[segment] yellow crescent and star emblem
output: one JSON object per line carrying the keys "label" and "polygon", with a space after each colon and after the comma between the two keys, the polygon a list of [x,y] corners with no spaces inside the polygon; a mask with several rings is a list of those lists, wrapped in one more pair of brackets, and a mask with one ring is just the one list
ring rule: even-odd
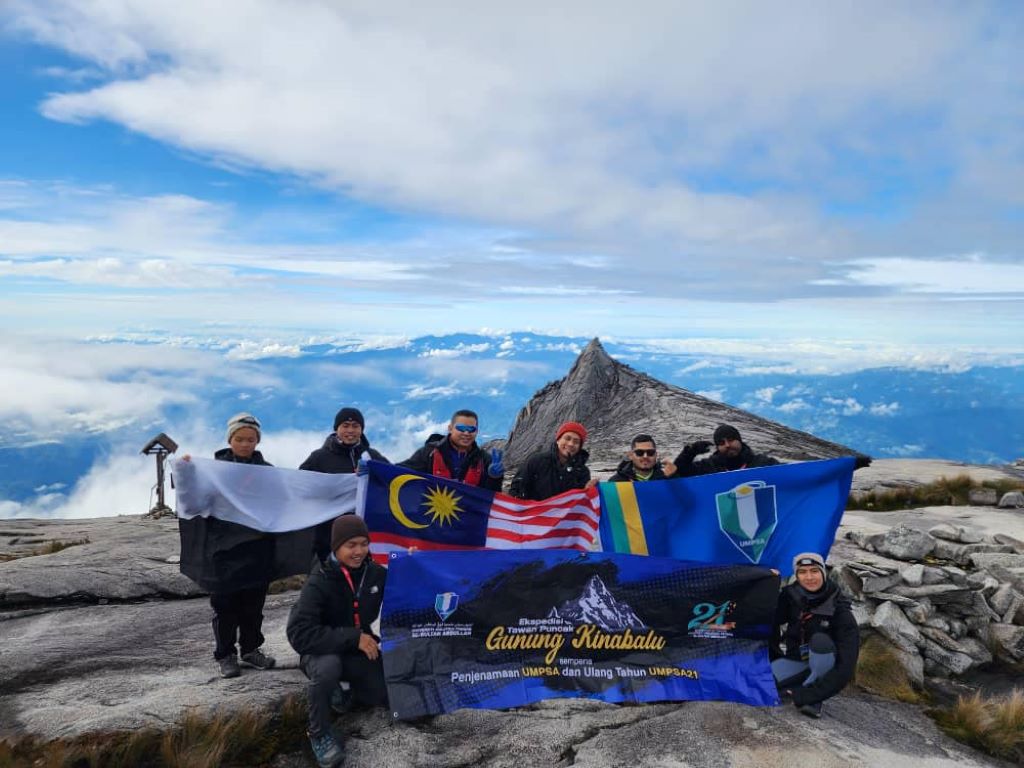
{"label": "yellow crescent and star emblem", "polygon": [[429,522],[419,523],[410,518],[402,508],[399,497],[402,488],[408,483],[418,481],[428,484],[424,478],[411,474],[400,474],[389,483],[389,507],[394,518],[403,526],[412,529],[424,529],[435,523],[441,526],[452,525],[460,520],[458,513],[465,511],[458,505],[462,498],[450,489],[436,485],[429,487],[423,492],[419,506],[425,507],[422,514],[429,518]]}

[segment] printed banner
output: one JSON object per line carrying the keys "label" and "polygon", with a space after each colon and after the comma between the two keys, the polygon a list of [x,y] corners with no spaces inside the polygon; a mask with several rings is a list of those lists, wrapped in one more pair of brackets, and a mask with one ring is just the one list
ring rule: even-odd
{"label": "printed banner", "polygon": [[832,460],[806,462],[734,471],[683,479],[634,483],[599,483],[602,505],[601,540],[604,551],[662,556],[712,563],[747,563],[777,568],[783,576],[791,575],[793,556],[810,550],[828,556],[848,498],[855,459],[846,457]]}
{"label": "printed banner", "polygon": [[368,465],[368,479],[361,512],[371,533],[374,558],[383,563],[390,552],[405,551],[410,547],[426,550],[553,548],[591,549],[597,540],[599,501],[596,489],[571,491],[540,502],[524,501],[485,489],[417,472],[404,467],[371,461]]}
{"label": "printed banner", "polygon": [[356,510],[357,478],[354,474],[329,474],[192,457],[189,461],[176,460],[171,463],[177,498],[176,511],[179,518],[212,517],[265,532],[283,532],[299,530]]}
{"label": "printed banner", "polygon": [[686,563],[672,559],[562,550],[513,550],[507,551],[392,553],[381,621],[384,665],[393,716],[403,719],[448,712],[460,708],[508,708],[556,697],[592,698],[610,702],[647,702],[673,700],[722,700],[758,705],[779,703],[768,659],[768,649],[780,579],[764,567]]}

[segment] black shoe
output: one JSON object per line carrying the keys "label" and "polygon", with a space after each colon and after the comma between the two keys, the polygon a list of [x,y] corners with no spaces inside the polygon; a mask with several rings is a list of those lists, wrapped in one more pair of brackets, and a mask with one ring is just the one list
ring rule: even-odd
{"label": "black shoe", "polygon": [[276,663],[276,659],[263,653],[259,648],[241,656],[241,662],[246,665],[259,669],[270,669],[274,667]]}
{"label": "black shoe", "polygon": [[798,706],[798,708],[801,713],[811,718],[818,719],[822,717],[822,702],[817,702]]}
{"label": "black shoe", "polygon": [[351,688],[345,690],[339,686],[334,689],[331,696],[330,705],[333,711],[337,714],[344,714],[352,709],[354,698]]}
{"label": "black shoe", "polygon": [[238,659],[234,654],[224,657],[218,660],[221,676],[224,678],[234,678],[240,676],[240,669]]}

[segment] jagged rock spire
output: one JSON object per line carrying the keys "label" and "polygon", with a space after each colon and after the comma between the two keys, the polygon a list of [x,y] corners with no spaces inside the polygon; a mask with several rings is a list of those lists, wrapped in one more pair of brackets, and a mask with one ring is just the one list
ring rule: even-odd
{"label": "jagged rock spire", "polygon": [[586,346],[563,379],[544,385],[519,413],[507,444],[505,465],[515,468],[531,454],[552,444],[557,426],[568,420],[580,421],[589,431],[586,447],[591,453],[591,469],[610,469],[622,458],[631,438],[640,432],[654,436],[663,457],[672,458],[687,443],[699,439],[708,440],[719,423],[733,423],[754,451],[770,453],[780,459],[803,460],[855,455],[855,451],[665,383],[614,360],[598,340],[594,338]]}

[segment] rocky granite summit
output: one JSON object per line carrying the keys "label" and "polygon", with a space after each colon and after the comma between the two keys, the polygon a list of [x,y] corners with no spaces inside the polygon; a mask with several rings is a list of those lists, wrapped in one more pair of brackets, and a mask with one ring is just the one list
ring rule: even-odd
{"label": "rocky granite summit", "polygon": [[621,460],[632,436],[641,432],[654,435],[664,457],[673,458],[684,445],[695,440],[710,440],[714,429],[721,423],[733,424],[755,451],[770,454],[781,460],[811,460],[858,454],[855,450],[814,436],[665,383],[612,359],[596,337],[588,344],[564,378],[548,384],[536,393],[519,413],[506,446],[506,466],[515,468],[534,452],[545,448],[553,442],[555,431],[562,422],[572,420],[581,422],[590,432],[587,442],[592,470],[610,470]]}

